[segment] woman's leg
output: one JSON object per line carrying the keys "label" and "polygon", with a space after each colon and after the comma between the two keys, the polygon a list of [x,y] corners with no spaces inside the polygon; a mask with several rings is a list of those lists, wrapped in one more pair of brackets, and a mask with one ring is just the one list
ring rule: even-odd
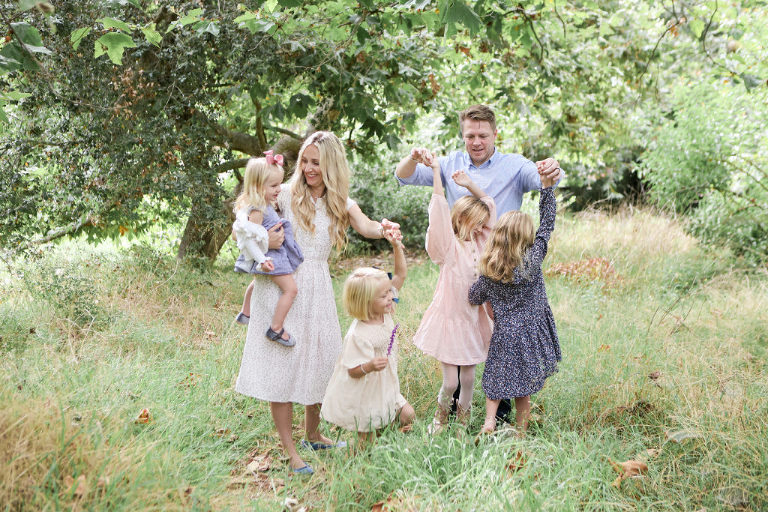
{"label": "woman's leg", "polygon": [[321,404],[315,404],[313,405],[309,405],[305,407],[305,438],[311,442],[319,442],[325,444],[331,444],[332,442],[330,439],[322,435],[319,430]]}
{"label": "woman's leg", "polygon": [[521,432],[525,432],[527,428],[530,416],[530,399],[529,395],[524,397],[515,397],[516,417],[516,425]]}
{"label": "woman's leg", "polygon": [[[273,281],[281,290],[281,294],[277,302],[273,315],[271,325],[271,329],[276,332],[280,332],[283,328],[283,324],[298,292],[296,283],[292,274],[270,276]],[[288,333],[284,332],[282,338],[286,340],[290,337]]]}
{"label": "woman's leg", "polygon": [[270,402],[270,408],[274,422],[284,449],[289,458],[289,463],[292,469],[298,469],[306,465],[304,461],[299,455],[292,437],[292,410],[293,404],[290,402]]}
{"label": "woman's leg", "polygon": [[496,414],[499,404],[500,400],[493,400],[486,397],[486,415],[484,423],[480,433],[490,433],[494,431],[496,427]]}

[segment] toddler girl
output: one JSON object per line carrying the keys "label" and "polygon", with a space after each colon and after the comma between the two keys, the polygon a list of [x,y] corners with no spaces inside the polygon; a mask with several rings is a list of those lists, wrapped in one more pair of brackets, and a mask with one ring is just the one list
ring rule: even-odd
{"label": "toddler girl", "polygon": [[[235,265],[235,271],[246,273],[269,275],[282,292],[276,306],[270,326],[266,332],[266,337],[287,347],[295,346],[295,341],[283,328],[283,323],[297,294],[297,287],[292,274],[304,259],[301,250],[295,241],[290,223],[286,220],[279,217],[273,206],[281,189],[284,174],[282,155],[275,155],[270,151],[265,152],[265,158],[251,158],[247,163],[242,192],[235,202],[236,219],[232,227],[241,253]],[[268,250],[268,241],[267,230],[279,223],[283,225],[284,241],[280,248]],[[250,308],[250,294],[253,287],[249,286],[246,292],[242,311],[235,320],[241,323],[248,323]]]}
{"label": "toddler girl", "polygon": [[477,278],[479,257],[496,218],[495,204],[492,198],[477,186],[464,171],[457,171],[451,175],[456,184],[468,189],[473,195],[459,198],[450,211],[444,194],[439,164],[436,158],[428,158],[427,163],[433,167],[433,182],[434,190],[429,207],[429,224],[426,240],[426,249],[432,261],[441,268],[433,300],[429,306],[414,337],[414,344],[425,353],[436,358],[441,364],[443,382],[437,398],[437,409],[429,432],[434,434],[442,430],[447,424],[454,394],[460,381],[461,385],[457,407],[457,419],[464,425],[468,425],[474,385],[475,365],[485,361],[492,329],[491,322],[484,308],[471,305],[465,300],[470,286]]}
{"label": "toddler girl", "polygon": [[469,300],[473,305],[489,302],[493,312],[494,328],[482,381],[482,387],[486,395],[486,417],[481,433],[490,433],[497,427],[495,418],[500,399],[515,396],[516,423],[522,434],[527,427],[530,411],[529,396],[543,388],[545,379],[557,371],[557,363],[562,359],[554,319],[547,299],[541,266],[547,251],[548,240],[554,228],[556,205],[553,188],[554,180],[541,176],[542,188],[540,198],[540,226],[534,237],[533,222],[527,214],[511,210],[500,217],[486,246],[480,261],[480,271],[482,275],[469,291]]}
{"label": "toddler girl", "polygon": [[397,346],[394,340],[395,326],[392,317],[394,296],[403,284],[407,271],[404,252],[398,236],[392,232],[387,232],[386,237],[393,246],[395,265],[392,281],[385,271],[372,268],[357,268],[346,280],[343,291],[343,301],[345,309],[354,319],[345,337],[343,347],[326,390],[320,414],[325,420],[352,431],[357,431],[361,444],[373,439],[376,430],[398,420],[402,427],[409,427],[415,416],[413,408],[401,394],[397,373]]}

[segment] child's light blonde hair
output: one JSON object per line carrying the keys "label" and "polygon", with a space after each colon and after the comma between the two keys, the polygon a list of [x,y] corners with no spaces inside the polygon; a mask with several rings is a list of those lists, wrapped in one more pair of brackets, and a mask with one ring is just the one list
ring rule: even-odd
{"label": "child's light blonde hair", "polygon": [[473,196],[463,196],[455,202],[451,211],[451,222],[454,234],[460,241],[466,241],[471,239],[473,229],[486,223],[490,216],[490,210],[487,204]]}
{"label": "child's light blonde hair", "polygon": [[351,273],[345,282],[343,292],[343,305],[348,314],[357,319],[364,322],[370,320],[372,316],[372,307],[376,294],[378,286],[382,279],[389,280],[387,273],[382,270],[369,267],[363,267],[355,270]]}
{"label": "child's light blonde hair", "polygon": [[344,147],[342,143],[334,133],[319,130],[306,139],[299,152],[296,165],[296,169],[291,179],[292,210],[299,226],[306,231],[314,233],[315,227],[314,223],[315,207],[305,178],[301,169],[301,162],[305,149],[310,145],[315,145],[319,152],[319,164],[323,183],[325,187],[325,198],[327,213],[330,218],[329,234],[332,244],[339,249],[343,248],[347,241],[347,229],[350,224],[347,208],[347,201],[349,190],[350,172]]}
{"label": "child's light blonde hair", "polygon": [[280,173],[282,182],[282,176],[284,172],[283,167],[276,164],[268,164],[266,158],[250,158],[247,163],[244,176],[242,191],[235,202],[234,208],[235,212],[244,207],[252,206],[259,209],[263,209],[266,205],[266,201],[264,197],[264,190],[267,179],[274,173]]}
{"label": "child's light blonde hair", "polygon": [[533,244],[535,237],[533,221],[528,214],[518,211],[511,211],[502,215],[495,225],[487,242],[479,263],[480,273],[492,279],[506,283],[512,281],[514,276],[514,269],[523,265],[526,252]]}

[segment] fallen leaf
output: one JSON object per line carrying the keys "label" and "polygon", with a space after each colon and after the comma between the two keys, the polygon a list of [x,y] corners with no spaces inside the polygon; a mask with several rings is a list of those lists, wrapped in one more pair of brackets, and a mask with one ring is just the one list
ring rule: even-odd
{"label": "fallen leaf", "polygon": [[610,345],[604,344],[602,344],[598,349],[598,351],[606,351],[610,349]]}
{"label": "fallen leaf", "polygon": [[99,488],[103,488],[109,485],[111,479],[107,476],[103,476],[98,479],[97,483],[97,487]]}
{"label": "fallen leaf", "polygon": [[216,333],[212,331],[205,331],[204,335],[210,340],[211,340],[215,337]]}
{"label": "fallen leaf", "polygon": [[683,430],[671,433],[667,431],[665,435],[669,441],[676,443],[681,443],[688,439],[700,439],[704,436],[697,432]]}
{"label": "fallen leaf", "polygon": [[658,371],[654,371],[647,376],[652,380],[656,380],[660,378],[661,374],[661,372],[657,370]]}
{"label": "fallen leaf", "polygon": [[608,458],[609,462],[613,468],[619,475],[612,484],[615,487],[620,488],[623,481],[628,478],[639,477],[648,472],[648,466],[643,461],[631,460],[620,463],[617,463]]}
{"label": "fallen leaf", "polygon": [[252,460],[247,464],[246,469],[247,471],[252,473],[268,471],[271,467],[272,463],[272,459],[268,453],[258,455],[254,456]]}
{"label": "fallen leaf", "polygon": [[230,433],[230,429],[226,428],[220,428],[216,430],[213,435],[217,437],[221,437],[225,435]]}
{"label": "fallen leaf", "polygon": [[71,475],[66,475],[63,480],[63,485],[65,489],[67,489],[71,488],[74,484],[75,480],[74,479]]}
{"label": "fallen leaf", "polygon": [[658,456],[661,452],[661,449],[651,448],[650,448],[646,450],[646,453],[649,458],[654,458]]}
{"label": "fallen leaf", "polygon": [[88,490],[87,483],[85,475],[81,474],[77,480],[77,487],[74,493],[76,497],[81,498],[87,494]]}
{"label": "fallen leaf", "polygon": [[151,416],[148,408],[143,408],[137,418],[134,421],[134,423],[139,424],[146,424],[150,422],[151,420]]}
{"label": "fallen leaf", "polygon": [[510,477],[515,473],[523,468],[527,461],[527,457],[525,455],[522,450],[518,450],[513,457],[508,460],[505,467]]}

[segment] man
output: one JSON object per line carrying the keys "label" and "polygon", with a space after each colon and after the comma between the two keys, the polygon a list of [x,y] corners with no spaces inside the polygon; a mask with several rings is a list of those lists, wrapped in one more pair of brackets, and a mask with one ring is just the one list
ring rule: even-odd
{"label": "man", "polygon": [[[465,145],[465,151],[457,151],[439,159],[442,179],[447,199],[450,206],[460,197],[469,193],[466,189],[455,184],[450,178],[454,171],[465,170],[469,177],[495,201],[498,216],[508,211],[520,209],[524,193],[542,188],[540,175],[553,178],[558,182],[562,179],[563,173],[557,160],[550,158],[534,163],[518,154],[503,154],[496,150],[495,143],[497,132],[494,112],[486,105],[474,105],[461,112],[459,117],[461,134]],[[433,186],[433,170],[428,165],[434,156],[426,148],[414,148],[398,163],[395,173],[400,185]],[[511,407],[509,400],[502,400],[496,416],[505,421]],[[453,396],[458,397],[459,389]]]}

